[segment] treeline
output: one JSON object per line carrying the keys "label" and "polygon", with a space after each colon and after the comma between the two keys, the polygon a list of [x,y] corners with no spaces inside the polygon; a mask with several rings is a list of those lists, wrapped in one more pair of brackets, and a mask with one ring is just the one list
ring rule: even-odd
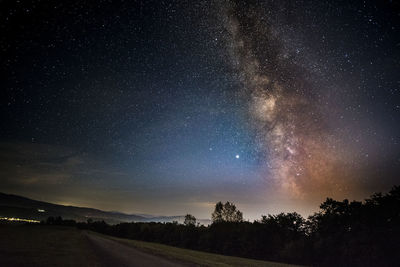
{"label": "treeline", "polygon": [[243,221],[242,214],[232,203],[217,203],[212,217],[213,222],[209,227],[196,225],[196,219],[191,215],[186,215],[185,224],[171,223],[123,223],[115,225],[108,225],[104,221],[94,222],[90,220],[86,223],[76,223],[70,220],[65,221],[60,218],[49,218],[46,223],[77,226],[82,229],[88,229],[102,233],[119,237],[161,243],[174,246],[228,255],[275,261],[318,266],[399,266],[400,260],[400,187],[394,187],[388,194],[375,194],[363,202],[343,200],[339,202],[329,198],[320,206],[320,211],[306,219],[296,213],[283,213],[276,215],[263,216],[260,220],[252,222]]}

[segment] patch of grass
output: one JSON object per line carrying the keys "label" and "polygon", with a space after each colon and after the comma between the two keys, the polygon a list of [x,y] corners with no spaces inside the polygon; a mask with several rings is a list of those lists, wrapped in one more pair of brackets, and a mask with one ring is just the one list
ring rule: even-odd
{"label": "patch of grass", "polygon": [[236,257],[222,255],[192,250],[179,248],[161,244],[156,243],[133,240],[126,239],[103,235],[102,236],[119,242],[128,246],[134,247],[143,251],[168,258],[194,264],[201,266],[252,266],[256,267],[260,266],[269,267],[292,267],[298,265],[292,265],[288,264],[265,261]]}
{"label": "patch of grass", "polygon": [[95,266],[100,265],[92,251],[86,238],[81,231],[71,227],[32,225],[24,225],[0,224],[0,266]]}

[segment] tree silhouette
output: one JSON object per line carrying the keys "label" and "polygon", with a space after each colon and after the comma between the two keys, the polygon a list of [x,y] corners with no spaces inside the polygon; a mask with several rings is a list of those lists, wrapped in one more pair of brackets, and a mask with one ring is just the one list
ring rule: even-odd
{"label": "tree silhouette", "polygon": [[214,212],[212,214],[212,219],[213,223],[226,222],[242,222],[243,220],[243,215],[241,211],[239,211],[233,203],[227,202],[224,204],[221,202],[216,203],[216,204]]}
{"label": "tree silhouette", "polygon": [[184,225],[189,226],[195,226],[196,222],[196,218],[192,215],[190,214],[188,214],[185,216]]}
{"label": "tree silhouette", "polygon": [[60,217],[49,217],[46,223],[50,225],[76,226],[81,229],[87,229],[114,236],[147,241],[157,242],[169,245],[234,256],[268,260],[314,266],[358,266],[362,267],[383,266],[399,266],[400,258],[400,199],[400,187],[396,186],[387,194],[377,193],[364,201],[351,201],[347,200],[339,201],[329,198],[320,205],[320,210],[306,219],[294,212],[263,216],[260,220],[252,222],[243,221],[243,216],[234,204],[218,202],[212,215],[213,224],[206,226],[194,227],[196,220],[194,216],[187,214],[183,225],[176,222],[170,223],[140,222],[109,225],[102,221],[94,221],[90,219],[87,223],[64,220]]}
{"label": "tree silhouette", "polygon": [[296,234],[305,231],[305,219],[299,214],[295,212],[291,212],[293,213],[281,213],[277,215],[273,215],[263,216],[262,217],[261,223],[267,224],[273,227],[281,229],[285,229],[285,231],[290,232]]}

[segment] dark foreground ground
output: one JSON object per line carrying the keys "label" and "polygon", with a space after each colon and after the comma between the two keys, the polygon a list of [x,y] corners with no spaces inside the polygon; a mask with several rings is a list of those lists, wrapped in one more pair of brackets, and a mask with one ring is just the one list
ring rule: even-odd
{"label": "dark foreground ground", "polygon": [[172,266],[277,266],[281,267],[290,265],[225,256],[183,249],[157,244],[110,237],[69,227],[34,225],[24,225],[0,224],[0,266],[116,266],[163,266],[167,267]]}
{"label": "dark foreground ground", "polygon": [[67,227],[53,227],[38,225],[0,225],[0,266],[108,266],[183,266],[182,264],[164,258],[140,251],[132,247],[127,246],[114,241],[89,232]]}

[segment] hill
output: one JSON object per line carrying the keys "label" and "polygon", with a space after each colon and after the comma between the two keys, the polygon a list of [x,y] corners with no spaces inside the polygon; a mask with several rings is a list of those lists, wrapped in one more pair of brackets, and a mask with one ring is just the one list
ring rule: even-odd
{"label": "hill", "polygon": [[[45,220],[51,216],[55,217],[60,216],[64,219],[70,219],[79,222],[87,221],[89,218],[95,221],[103,220],[109,224],[115,224],[123,222],[170,222],[174,221],[183,222],[185,216],[163,216],[147,215],[127,214],[119,212],[115,212],[105,211],[97,209],[84,207],[68,206],[39,201],[16,195],[0,193],[0,217],[11,217],[38,220]],[[200,220],[201,223],[205,224],[209,224],[209,220]]]}

